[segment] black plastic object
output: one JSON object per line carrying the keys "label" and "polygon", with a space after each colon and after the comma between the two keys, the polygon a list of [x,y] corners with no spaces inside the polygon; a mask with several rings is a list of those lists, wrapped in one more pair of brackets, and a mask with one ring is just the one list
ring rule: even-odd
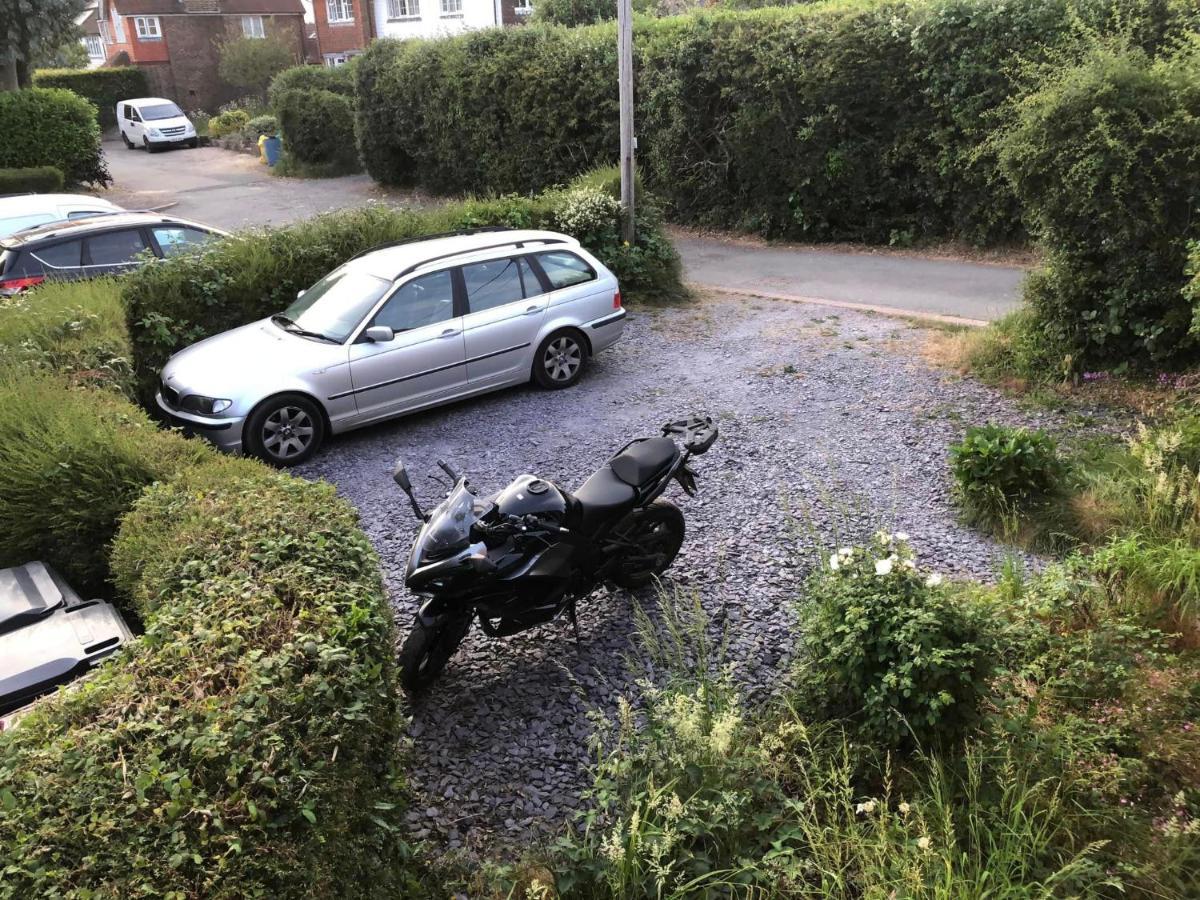
{"label": "black plastic object", "polygon": [[40,620],[61,607],[80,604],[81,599],[53,569],[38,560],[16,567],[0,570],[0,635]]}
{"label": "black plastic object", "polygon": [[0,714],[15,709],[81,675],[118,650],[132,638],[132,634],[116,609],[105,601],[91,600],[72,605],[63,605],[33,623],[0,636]]}
{"label": "black plastic object", "polygon": [[685,450],[696,455],[702,454],[710,448],[717,438],[718,434],[718,429],[710,416],[703,417],[693,416],[687,419],[670,422],[664,425],[662,431],[665,436],[676,436],[683,440]]}

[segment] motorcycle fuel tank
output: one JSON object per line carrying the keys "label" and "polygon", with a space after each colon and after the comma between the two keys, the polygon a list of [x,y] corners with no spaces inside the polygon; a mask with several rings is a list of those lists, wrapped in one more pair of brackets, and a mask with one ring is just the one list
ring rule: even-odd
{"label": "motorcycle fuel tank", "polygon": [[562,522],[567,516],[567,500],[561,491],[551,483],[532,475],[521,475],[495,497],[495,503],[501,515],[525,516],[523,515],[558,516]]}

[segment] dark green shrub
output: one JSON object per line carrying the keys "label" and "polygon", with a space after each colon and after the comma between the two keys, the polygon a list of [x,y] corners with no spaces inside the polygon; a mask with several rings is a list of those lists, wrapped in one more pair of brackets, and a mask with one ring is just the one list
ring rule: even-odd
{"label": "dark green shrub", "polygon": [[1076,367],[1115,368],[1186,363],[1197,359],[1200,345],[1189,332],[1193,309],[1183,296],[1188,238],[1200,233],[1194,213],[1200,204],[1200,78],[1200,44],[1173,57],[1152,58],[1140,48],[1103,44],[1090,51],[1078,64],[1050,70],[1035,91],[1012,105],[1009,124],[994,139],[1002,169],[1015,188],[1035,233],[1048,249],[1046,268],[1029,280],[1025,295],[1047,333],[1073,351]]}
{"label": "dark green shrub", "polygon": [[52,193],[60,191],[64,184],[64,176],[62,171],[52,166],[41,166],[28,168],[11,168],[0,169],[0,195],[20,193]]}
{"label": "dark green shrub", "polygon": [[277,108],[279,98],[283,93],[293,90],[309,91],[316,90],[325,90],[345,96],[352,99],[354,95],[355,71],[357,57],[353,57],[350,64],[334,67],[319,65],[302,65],[285,69],[274,77],[269,88],[268,101],[272,109]]}
{"label": "dark green shrub", "polygon": [[67,182],[73,184],[108,185],[111,181],[101,150],[101,134],[96,115],[96,108],[88,101],[67,90],[59,89],[32,88],[13,92],[0,92],[0,168],[22,168],[52,166],[62,171]]}
{"label": "dark green shrub", "polygon": [[[636,242],[628,248],[619,240],[614,203],[605,204],[600,216],[582,214],[578,189],[549,193],[536,198],[507,197],[483,201],[470,201],[419,211],[374,207],[330,214],[287,228],[243,233],[205,246],[204,250],[140,269],[121,283],[141,397],[150,399],[162,366],[171,354],[198,340],[285,309],[300,291],[357,253],[388,241],[486,225],[526,228],[581,227],[596,244],[586,244],[621,278],[622,290],[632,299],[672,299],[683,295],[678,257],[668,238],[648,215],[641,220]],[[583,202],[594,214],[594,197]],[[595,187],[582,189],[587,194],[600,193]]]}
{"label": "dark green shrub", "polygon": [[543,0],[534,7],[533,21],[544,23],[571,27],[594,24],[617,18],[617,7],[616,0]]}
{"label": "dark green shrub", "polygon": [[220,138],[235,134],[246,130],[251,120],[250,114],[243,109],[229,109],[221,112],[209,119],[208,124],[209,134],[213,137]]}
{"label": "dark green shrub", "polygon": [[104,279],[82,282],[51,282],[6,301],[0,309],[0,350],[7,364],[64,375],[74,382],[114,388],[130,397],[135,394],[128,334],[118,284]]}
{"label": "dark green shrub", "polygon": [[33,81],[35,87],[68,89],[92,102],[97,107],[99,123],[105,128],[116,125],[116,105],[119,101],[149,96],[151,91],[145,69],[133,66],[118,66],[86,70],[58,69],[43,69],[34,72]]}
{"label": "dark green shrub", "polygon": [[841,548],[809,579],[801,612],[801,639],[807,655],[800,676],[802,706],[819,716],[844,719],[866,742],[880,749],[940,746],[960,738],[978,719],[980,702],[986,694],[994,649],[992,626],[984,608],[963,602],[938,585],[938,578],[919,571],[913,563],[911,551],[902,539],[880,532],[868,548]]}
{"label": "dark green shrub", "polygon": [[263,135],[274,136],[278,134],[279,129],[278,122],[275,116],[271,115],[263,115],[250,119],[247,124],[245,130],[248,134],[256,138]]}
{"label": "dark green shrub", "polygon": [[183,441],[161,430],[140,411],[112,392],[69,388],[67,380],[40,373],[0,370],[0,568],[40,558],[54,564],[82,594],[106,592],[108,547],[120,519],[148,484],[172,477],[210,452],[200,443]]}
{"label": "dark green shrub", "polygon": [[350,171],[358,170],[357,149],[353,140],[354,126],[353,102],[345,96],[321,89],[313,90],[288,90],[277,95],[274,109],[279,122],[285,153],[302,163],[317,164],[338,164]]}
{"label": "dark green shrub", "polygon": [[969,520],[981,524],[996,527],[1004,526],[1008,520],[1033,512],[1060,492],[1064,468],[1058,457],[1053,439],[1043,432],[997,425],[985,425],[969,429],[962,442],[951,447],[951,459],[958,497]]}

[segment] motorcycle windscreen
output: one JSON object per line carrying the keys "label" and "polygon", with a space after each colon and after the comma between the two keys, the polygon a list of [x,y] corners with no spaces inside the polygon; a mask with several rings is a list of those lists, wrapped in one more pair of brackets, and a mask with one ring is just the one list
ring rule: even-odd
{"label": "motorcycle windscreen", "polygon": [[470,542],[470,528],[478,520],[474,508],[475,498],[460,480],[448,498],[437,507],[417,539],[416,558],[421,559],[441,557],[468,546]]}

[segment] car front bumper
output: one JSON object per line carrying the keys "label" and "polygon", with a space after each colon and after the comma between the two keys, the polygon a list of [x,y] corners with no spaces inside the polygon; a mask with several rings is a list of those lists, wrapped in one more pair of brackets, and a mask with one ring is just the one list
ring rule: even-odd
{"label": "car front bumper", "polygon": [[156,402],[161,413],[171,426],[181,428],[187,435],[198,435],[206,439],[223,451],[233,453],[241,453],[243,444],[244,417],[224,419],[216,419],[185,412],[172,408],[164,401],[161,392],[156,392]]}

